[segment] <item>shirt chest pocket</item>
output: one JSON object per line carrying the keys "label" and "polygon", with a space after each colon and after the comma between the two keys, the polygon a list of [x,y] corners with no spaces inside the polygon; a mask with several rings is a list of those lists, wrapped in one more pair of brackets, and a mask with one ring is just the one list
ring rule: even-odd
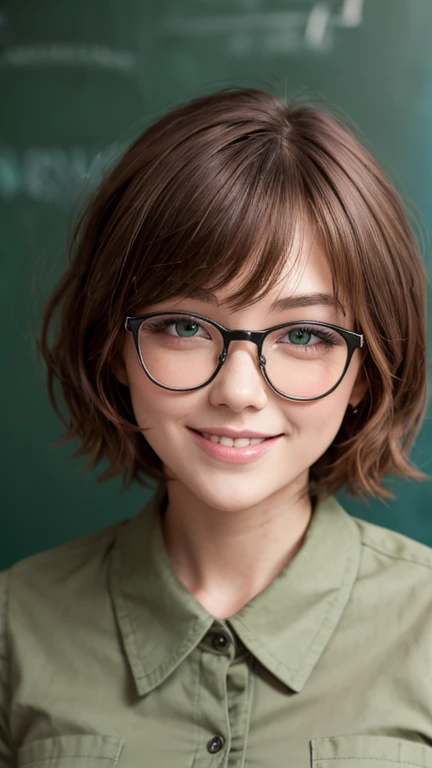
{"label": "shirt chest pocket", "polygon": [[23,745],[18,749],[18,768],[113,768],[117,765],[123,745],[123,740],[115,736],[99,734],[73,734],[69,735],[62,735],[36,740]]}
{"label": "shirt chest pocket", "polygon": [[339,736],[313,739],[310,743],[311,753],[311,768],[432,768],[432,747],[417,742],[391,737],[368,735],[356,735],[354,736]]}

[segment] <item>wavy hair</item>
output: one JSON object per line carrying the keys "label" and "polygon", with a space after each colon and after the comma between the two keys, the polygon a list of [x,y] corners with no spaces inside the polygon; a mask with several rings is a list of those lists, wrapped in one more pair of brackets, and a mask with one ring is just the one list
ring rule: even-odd
{"label": "wavy hair", "polygon": [[[124,316],[136,314],[145,304],[225,287],[248,265],[250,278],[228,300],[234,310],[252,303],[270,289],[282,270],[294,241],[294,228],[305,219],[313,223],[323,243],[332,274],[334,294],[348,297],[357,330],[365,334],[367,348],[363,364],[368,386],[357,415],[348,408],[335,441],[310,469],[310,493],[334,493],[343,486],[356,496],[392,497],[381,481],[387,472],[418,480],[425,476],[409,462],[408,451],[423,419],[426,400],[426,360],[425,337],[426,275],[416,240],[397,192],[365,147],[337,116],[311,104],[285,104],[275,95],[255,89],[227,89],[194,100],[168,112],[145,130],[103,179],[76,224],[71,241],[69,265],[46,302],[37,343],[46,365],[50,402],[67,430],[60,443],[78,437],[80,446],[73,456],[88,455],[87,470],[106,457],[110,467],[98,478],[101,482],[121,473],[124,488],[135,480],[146,485],[146,476],[165,480],[162,464],[135,421],[128,388],[116,379],[112,368],[124,345]],[[62,413],[55,383],[59,383],[67,413]]]}

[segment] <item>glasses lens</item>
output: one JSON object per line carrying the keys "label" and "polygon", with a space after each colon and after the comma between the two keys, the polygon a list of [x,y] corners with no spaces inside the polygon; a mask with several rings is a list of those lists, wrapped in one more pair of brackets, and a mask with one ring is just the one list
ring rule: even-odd
{"label": "glasses lens", "polygon": [[[344,338],[336,331],[328,327],[308,323],[285,326],[269,334],[264,341],[262,352],[266,360],[265,368],[268,378],[276,389],[290,397],[311,398],[322,396],[338,383],[344,371],[348,355],[348,345]],[[199,387],[212,377],[218,365],[223,348],[223,339],[218,329],[200,318],[170,313],[151,317],[140,325],[139,340],[141,356],[147,370],[156,381],[164,386],[181,389]]]}
{"label": "glasses lens", "polygon": [[223,350],[223,339],[217,328],[192,315],[177,315],[172,313],[150,317],[141,324],[139,332],[139,343],[142,360],[149,373],[156,381],[165,386],[182,389],[198,387],[210,378],[217,368],[219,358]]}
{"label": "glasses lens", "polygon": [[293,397],[308,398],[318,397],[324,394],[337,384],[344,371],[348,355],[348,346],[343,336],[331,328],[307,323],[287,326],[271,333],[264,339],[263,354],[266,360],[265,368],[268,377],[274,386],[282,392]]}

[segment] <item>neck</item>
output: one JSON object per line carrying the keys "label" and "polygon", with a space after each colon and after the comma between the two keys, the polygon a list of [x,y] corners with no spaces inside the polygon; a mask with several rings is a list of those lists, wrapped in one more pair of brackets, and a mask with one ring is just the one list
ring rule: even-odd
{"label": "neck", "polygon": [[186,588],[206,609],[214,618],[227,618],[235,613],[255,596],[266,588],[295,555],[301,547],[311,518],[312,506],[309,495],[292,489],[282,489],[251,508],[230,510],[211,507],[196,496],[184,485],[175,481],[168,483],[168,502],[162,521],[162,528],[165,547],[175,573]]}

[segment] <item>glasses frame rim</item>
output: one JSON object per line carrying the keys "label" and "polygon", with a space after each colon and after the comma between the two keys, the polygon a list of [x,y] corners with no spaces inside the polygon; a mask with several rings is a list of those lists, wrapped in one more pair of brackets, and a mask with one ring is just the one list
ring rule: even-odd
{"label": "glasses frame rim", "polygon": [[[124,323],[124,329],[132,334],[137,355],[141,366],[150,380],[165,390],[182,392],[199,390],[212,382],[219,372],[228,357],[229,346],[232,340],[246,340],[256,344],[259,364],[263,377],[271,389],[285,399],[301,402],[315,401],[324,398],[335,390],[344,378],[350,364],[354,351],[365,346],[364,334],[360,334],[337,325],[321,321],[311,320],[291,321],[287,323],[282,323],[260,331],[253,331],[241,329],[228,329],[210,318],[199,313],[182,310],[174,311],[159,311],[137,316],[127,316]],[[262,347],[266,336],[272,332],[288,326],[298,325],[300,323],[309,323],[315,325],[327,327],[338,332],[346,341],[348,350],[347,359],[342,374],[336,383],[322,395],[310,397],[301,397],[285,394],[272,384],[265,369],[266,360],[262,353]],[[161,315],[176,315],[196,318],[205,321],[214,327],[221,333],[224,346],[215,371],[204,383],[196,387],[178,388],[165,385],[155,379],[147,369],[141,355],[139,340],[139,328],[144,320]]]}

